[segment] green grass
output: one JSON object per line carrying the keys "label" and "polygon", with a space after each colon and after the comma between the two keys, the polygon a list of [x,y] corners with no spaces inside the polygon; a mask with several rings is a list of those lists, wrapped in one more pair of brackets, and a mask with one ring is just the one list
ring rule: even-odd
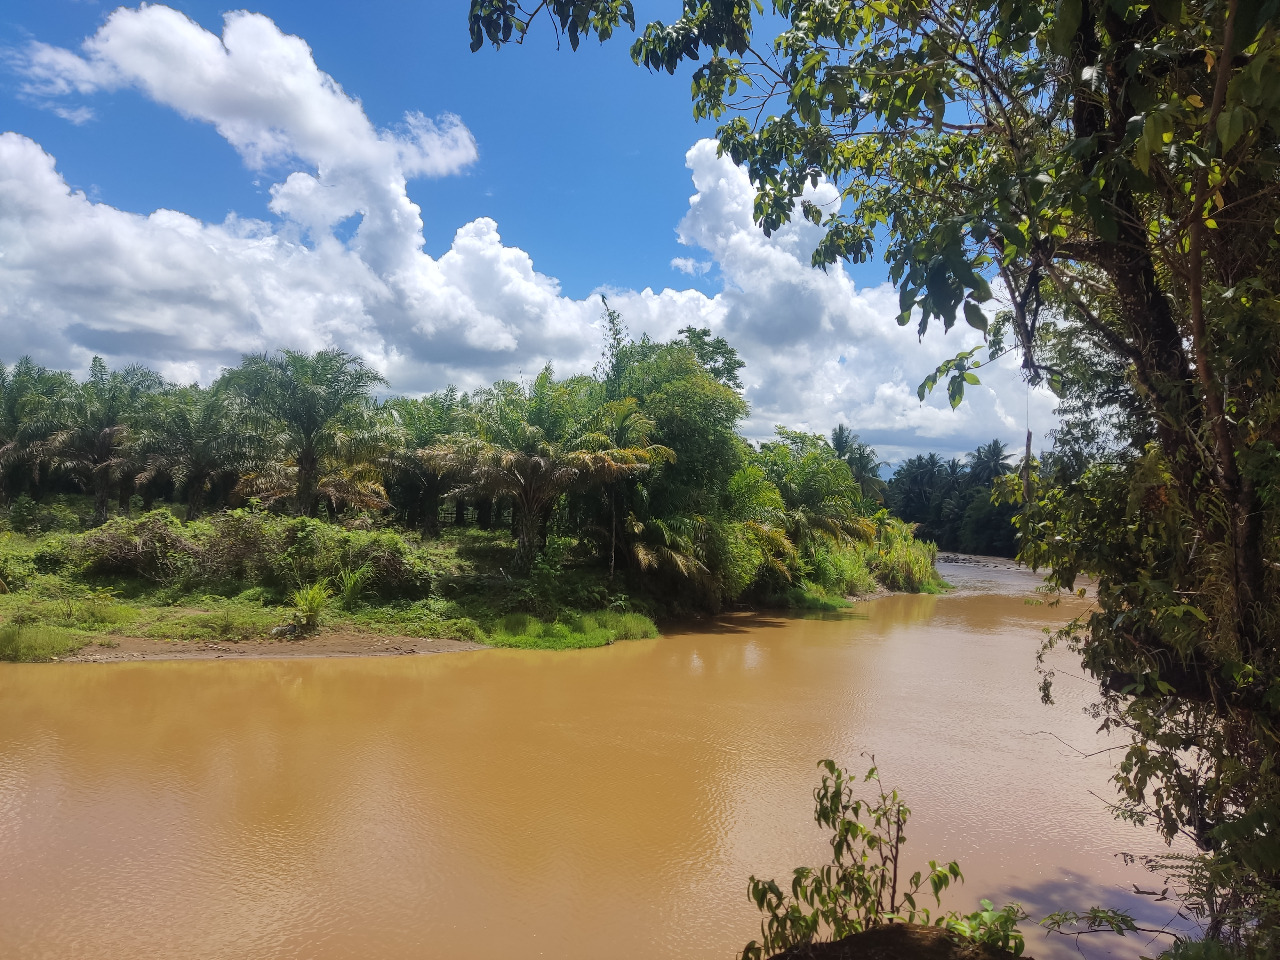
{"label": "green grass", "polygon": [[554,622],[546,623],[531,615],[518,613],[506,615],[495,622],[487,640],[490,645],[500,647],[553,650],[582,649],[604,646],[618,641],[656,637],[659,633],[652,621],[640,614],[603,611],[598,613],[575,616],[564,616]]}
{"label": "green grass", "polygon": [[19,662],[45,662],[73,654],[90,642],[90,637],[63,629],[41,625],[11,624],[0,626],[0,661]]}
{"label": "green grass", "polygon": [[[155,611],[158,615],[142,631],[135,631],[141,636],[156,639],[191,641],[239,642],[265,637],[271,629],[282,624],[287,619],[286,611],[253,604],[228,602],[208,604],[216,608],[211,611]],[[214,598],[204,598],[206,604]]]}

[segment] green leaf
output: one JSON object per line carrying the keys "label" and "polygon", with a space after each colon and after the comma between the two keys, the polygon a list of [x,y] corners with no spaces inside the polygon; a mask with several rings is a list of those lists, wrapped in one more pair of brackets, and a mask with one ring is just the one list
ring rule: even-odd
{"label": "green leaf", "polygon": [[1244,107],[1236,106],[1229,110],[1222,111],[1217,118],[1216,130],[1223,154],[1229,151],[1244,133],[1246,116]]}
{"label": "green leaf", "polygon": [[988,318],[981,308],[975,303],[968,300],[964,302],[964,313],[966,322],[972,327],[984,333],[988,331]]}
{"label": "green leaf", "polygon": [[1082,14],[1082,0],[1058,0],[1055,11],[1055,16],[1050,39],[1050,47],[1053,52],[1063,56],[1069,55],[1071,49],[1072,41],[1080,25]]}

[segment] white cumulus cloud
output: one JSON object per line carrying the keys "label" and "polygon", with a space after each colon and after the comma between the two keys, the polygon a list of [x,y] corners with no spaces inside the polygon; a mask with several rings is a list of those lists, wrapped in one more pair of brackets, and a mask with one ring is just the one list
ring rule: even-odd
{"label": "white cumulus cloud", "polygon": [[[130,89],[218,129],[252,171],[283,177],[271,187],[271,220],[228,219],[211,224],[170,209],[141,214],[94,202],[70,189],[40,145],[16,132],[0,133],[0,326],[5,360],[27,352],[49,365],[83,369],[92,354],[150,363],[175,380],[209,379],[246,351],[337,345],[365,356],[405,392],[480,385],[497,377],[533,373],[549,359],[564,373],[588,369],[600,350],[599,299],[568,299],[525,251],[503,244],[497,224],[485,217],[459,227],[449,250],[436,260],[424,253],[422,213],[406,190],[409,178],[455,174],[476,158],[476,142],[460,118],[409,112],[395,129],[375,129],[358,101],[317,67],[307,44],[259,14],[230,13],[219,37],[166,6],[114,11],[79,52],[33,43],[23,58],[24,94],[78,123],[92,115],[90,105],[73,102],[101,90]],[[962,451],[994,437],[1019,439],[1028,415],[1039,437],[1051,422],[1051,397],[1025,391],[1014,369],[993,368],[957,412],[940,395],[920,404],[914,387],[942,358],[971,345],[977,334],[917,337],[896,325],[897,295],[887,286],[859,290],[840,267],[821,272],[808,266],[819,228],[801,221],[765,238],[751,220],[753,192],[745,174],[703,140],[686,155],[696,191],[678,228],[679,240],[702,255],[673,259],[672,267],[697,276],[716,266],[724,289],[713,297],[691,289],[606,290],[633,330],[667,338],[687,324],[710,327],[741,350],[752,436],[765,437],[777,422],[824,432],[843,420],[893,458],[924,449]],[[355,215],[361,222],[349,240],[338,239],[333,228]],[[835,191],[821,184],[814,199],[830,204]]]}

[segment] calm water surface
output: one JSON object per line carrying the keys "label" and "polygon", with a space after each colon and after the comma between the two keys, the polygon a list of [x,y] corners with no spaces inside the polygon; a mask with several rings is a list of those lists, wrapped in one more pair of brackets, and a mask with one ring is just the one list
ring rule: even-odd
{"label": "calm water surface", "polygon": [[[489,651],[406,658],[0,665],[0,957],[67,960],[509,958],[729,958],[758,931],[758,915],[744,894],[748,874],[782,877],[828,852],[811,820],[817,761],[827,756],[855,768],[874,750],[887,783],[900,787],[914,810],[908,859],[959,859],[968,879],[952,904],[971,908],[981,896],[1022,901],[1032,912],[1102,902],[1167,917],[1127,890],[1150,877],[1119,862],[1117,851],[1154,852],[1149,835],[1113,821],[1092,792],[1109,797],[1110,754],[1081,759],[1048,733],[1089,752],[1107,745],[1085,714],[1089,685],[1060,676],[1056,708],[1039,704],[1033,658],[1044,627],[1058,625],[1079,608],[1027,605],[1030,577],[974,582],[972,569],[943,571],[969,588],[947,597],[891,596],[837,620],[731,617],[719,629],[572,653]],[[1040,958],[1078,956],[1072,944],[1033,939],[1028,951]],[[1154,951],[1139,942],[1117,957]]]}

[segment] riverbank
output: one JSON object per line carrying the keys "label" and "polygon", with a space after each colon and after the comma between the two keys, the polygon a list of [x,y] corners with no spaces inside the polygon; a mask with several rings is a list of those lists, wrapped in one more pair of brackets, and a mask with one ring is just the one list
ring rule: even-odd
{"label": "riverbank", "polygon": [[263,637],[237,641],[161,639],[123,636],[113,636],[89,643],[67,656],[52,658],[57,662],[80,663],[99,663],[165,660],[258,659],[326,657],[370,657],[433,654],[491,649],[487,644],[447,637],[431,638],[398,636],[344,629],[332,629],[296,639]]}

